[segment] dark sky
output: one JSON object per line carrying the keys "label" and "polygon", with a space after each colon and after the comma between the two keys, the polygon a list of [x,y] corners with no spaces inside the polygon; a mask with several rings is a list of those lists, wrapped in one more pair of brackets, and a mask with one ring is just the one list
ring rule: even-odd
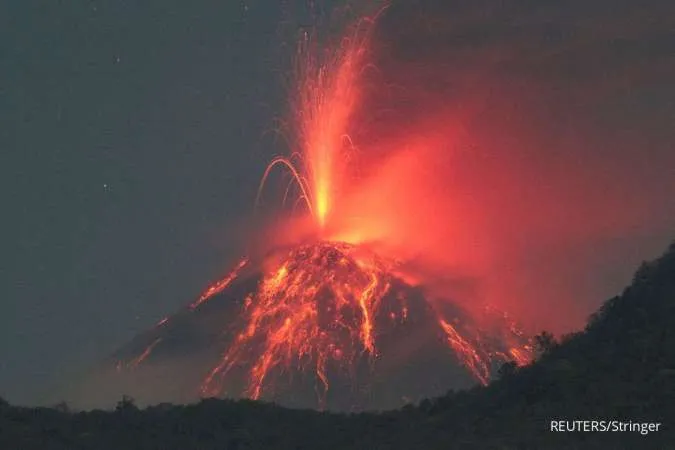
{"label": "dark sky", "polygon": [[[3,205],[0,316],[0,395],[14,402],[35,402],[59,379],[78,372],[191,299],[238,254],[237,233],[228,233],[250,213],[260,175],[268,158],[284,149],[267,134],[285,107],[283,80],[287,72],[295,22],[307,20],[283,2],[265,1],[107,1],[4,2],[0,8],[0,133]],[[497,80],[508,93],[499,109],[518,117],[519,106],[538,112],[529,121],[514,119],[512,125],[525,133],[536,123],[542,136],[552,129],[560,147],[581,141],[571,130],[577,130],[585,143],[553,165],[590,156],[592,170],[580,174],[585,181],[599,179],[629,188],[612,191],[611,204],[628,205],[630,219],[611,229],[611,238],[575,253],[577,260],[591,259],[595,277],[579,279],[581,297],[597,299],[583,309],[587,311],[628,282],[637,261],[655,256],[675,235],[674,141],[675,105],[675,12],[669,0],[632,1],[456,2],[426,0],[394,3],[380,33],[381,68],[424,67],[425,71],[400,70],[400,76],[433,73],[459,80]],[[524,86],[534,86],[543,96],[517,100]],[[403,111],[415,111],[414,98],[426,98],[409,89],[414,100],[400,103]],[[504,127],[511,123],[488,115],[479,120]],[[578,117],[593,98],[593,109],[582,122]],[[573,282],[580,273],[572,271],[566,281]],[[440,85],[432,97],[442,98]],[[395,83],[412,82],[393,76]]]}
{"label": "dark sky", "polygon": [[27,401],[59,375],[78,371],[194,296],[210,280],[219,275],[230,257],[225,227],[250,209],[259,177],[270,154],[281,150],[264,147],[265,132],[282,108],[281,74],[286,49],[280,48],[281,9],[272,2],[148,2],[93,1],[89,2],[3,2],[0,98],[1,138],[4,194],[2,294],[0,321],[0,394],[16,401]]}

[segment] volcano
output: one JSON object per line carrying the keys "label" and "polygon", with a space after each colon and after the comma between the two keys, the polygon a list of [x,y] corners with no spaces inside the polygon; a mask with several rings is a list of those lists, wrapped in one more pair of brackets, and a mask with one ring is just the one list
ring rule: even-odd
{"label": "volcano", "polygon": [[[408,145],[391,145],[390,159],[379,162],[384,171],[373,170],[369,178],[361,178],[357,154],[364,155],[351,137],[363,98],[362,79],[369,65],[367,48],[375,18],[360,19],[341,40],[324,48],[319,40],[304,32],[298,54],[298,84],[290,99],[291,113],[288,156],[275,156],[264,171],[255,203],[258,207],[273,170],[285,170],[282,205],[294,197],[290,222],[275,221],[273,244],[254,236],[260,255],[243,258],[223,277],[183,309],[124,346],[102,365],[84,398],[95,403],[99,395],[131,395],[139,402],[179,401],[188,402],[204,396],[259,399],[293,407],[351,411],[394,408],[457,388],[488,383],[497,368],[509,360],[523,365],[531,359],[532,348],[529,339],[507,315],[493,307],[430,289],[437,276],[412,270],[410,265],[433,266],[429,246],[419,245],[426,232],[423,227],[439,220],[438,208],[426,215],[422,206],[436,198],[423,192],[427,179],[409,176],[410,163],[421,160],[425,153],[412,153]],[[412,226],[404,217],[424,217],[419,226]],[[295,215],[298,206],[305,206],[304,216]]]}
{"label": "volcano", "polygon": [[242,259],[232,270],[179,312],[163,320],[116,352],[97,369],[85,396],[90,401],[100,400],[101,382],[109,400],[127,393],[143,404],[170,401],[190,402],[202,397],[250,398],[273,402],[291,407],[351,411],[391,409],[454,389],[465,388],[478,383],[486,384],[504,362],[528,363],[532,350],[530,340],[507,315],[488,307],[469,311],[450,299],[438,298],[432,300],[423,287],[406,282],[400,274],[397,263],[379,256],[369,249],[341,242],[318,241],[277,250],[258,260]]}

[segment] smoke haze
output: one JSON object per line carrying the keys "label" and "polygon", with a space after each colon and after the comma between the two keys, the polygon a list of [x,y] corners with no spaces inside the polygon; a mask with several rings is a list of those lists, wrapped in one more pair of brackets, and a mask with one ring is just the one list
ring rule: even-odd
{"label": "smoke haze", "polygon": [[503,307],[534,328],[562,332],[582,326],[587,315],[627,283],[638,262],[664,247],[675,233],[675,87],[675,37],[673,23],[675,7],[666,2],[649,1],[649,6],[627,2],[540,2],[524,5],[520,2],[394,1],[378,24],[373,46],[373,65],[366,70],[364,85],[367,94],[353,123],[355,145],[359,146],[358,175],[352,195],[344,204],[343,217],[361,224],[354,227],[365,241],[386,237],[400,255],[420,256],[430,264],[480,280],[474,297]]}

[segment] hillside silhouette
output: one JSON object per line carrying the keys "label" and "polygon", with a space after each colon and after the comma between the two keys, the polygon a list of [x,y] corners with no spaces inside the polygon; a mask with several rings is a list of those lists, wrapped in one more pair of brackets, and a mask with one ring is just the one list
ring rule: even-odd
{"label": "hillside silhouette", "polygon": [[[122,398],[114,411],[73,412],[64,404],[51,408],[23,408],[0,402],[0,448],[5,449],[313,449],[514,449],[675,449],[675,247],[674,243],[661,258],[639,267],[631,284],[622,294],[607,301],[590,319],[584,330],[556,340],[545,331],[537,337],[539,356],[533,364],[520,368],[507,363],[500,370],[501,378],[487,386],[454,392],[391,412],[350,414],[323,413],[310,410],[293,410],[259,402],[207,399],[192,405],[162,404],[138,410],[131,398]],[[644,435],[638,431],[610,432],[557,433],[550,431],[550,420],[611,420],[661,423],[659,430]]]}

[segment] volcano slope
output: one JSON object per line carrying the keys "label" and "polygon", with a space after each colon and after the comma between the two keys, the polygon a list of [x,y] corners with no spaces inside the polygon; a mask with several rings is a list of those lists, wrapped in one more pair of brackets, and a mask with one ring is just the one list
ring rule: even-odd
{"label": "volcano slope", "polygon": [[477,383],[486,384],[503,362],[527,363],[531,355],[530,341],[507,316],[489,308],[470,312],[449,300],[430,301],[422,289],[411,286],[396,275],[396,265],[366,249],[342,243],[318,242],[276,251],[259,263],[244,258],[233,271],[205,291],[197,300],[123,347],[85,380],[73,397],[79,407],[111,405],[124,394],[133,396],[139,403],[188,402],[207,397],[262,399],[290,407],[351,411],[391,409],[454,389],[467,388]]}
{"label": "volcano slope", "polygon": [[[417,417],[424,426],[414,433],[403,433],[412,439],[406,445],[425,442],[438,443],[425,448],[443,448],[441,442],[467,442],[462,448],[508,448],[675,449],[675,242],[664,255],[652,262],[642,264],[635,274],[631,285],[620,295],[609,300],[592,316],[583,331],[565,336],[559,341],[547,346],[533,364],[519,369],[502,371],[502,379],[483,389],[449,394],[440,398],[422,402],[419,407],[397,417]],[[551,432],[550,420],[613,420],[637,423],[660,423],[659,430],[645,434],[640,429],[629,432],[579,432],[561,433]]]}
{"label": "volcano slope", "polygon": [[[675,249],[675,243],[662,258],[640,267],[632,284],[619,296],[608,301],[592,318],[585,330],[552,345],[531,365],[520,369],[503,371],[503,377],[487,386],[456,392],[388,413],[343,415],[303,410],[291,410],[259,402],[208,399],[189,406],[160,405],[140,410],[127,400],[120,402],[115,412],[98,411],[73,413],[58,409],[13,407],[0,401],[0,448],[45,449],[197,449],[371,449],[375,448],[476,449],[496,448],[505,449],[672,449],[675,439]],[[661,423],[659,430],[643,435],[638,432],[550,433],[550,420],[570,420],[612,420]]]}

